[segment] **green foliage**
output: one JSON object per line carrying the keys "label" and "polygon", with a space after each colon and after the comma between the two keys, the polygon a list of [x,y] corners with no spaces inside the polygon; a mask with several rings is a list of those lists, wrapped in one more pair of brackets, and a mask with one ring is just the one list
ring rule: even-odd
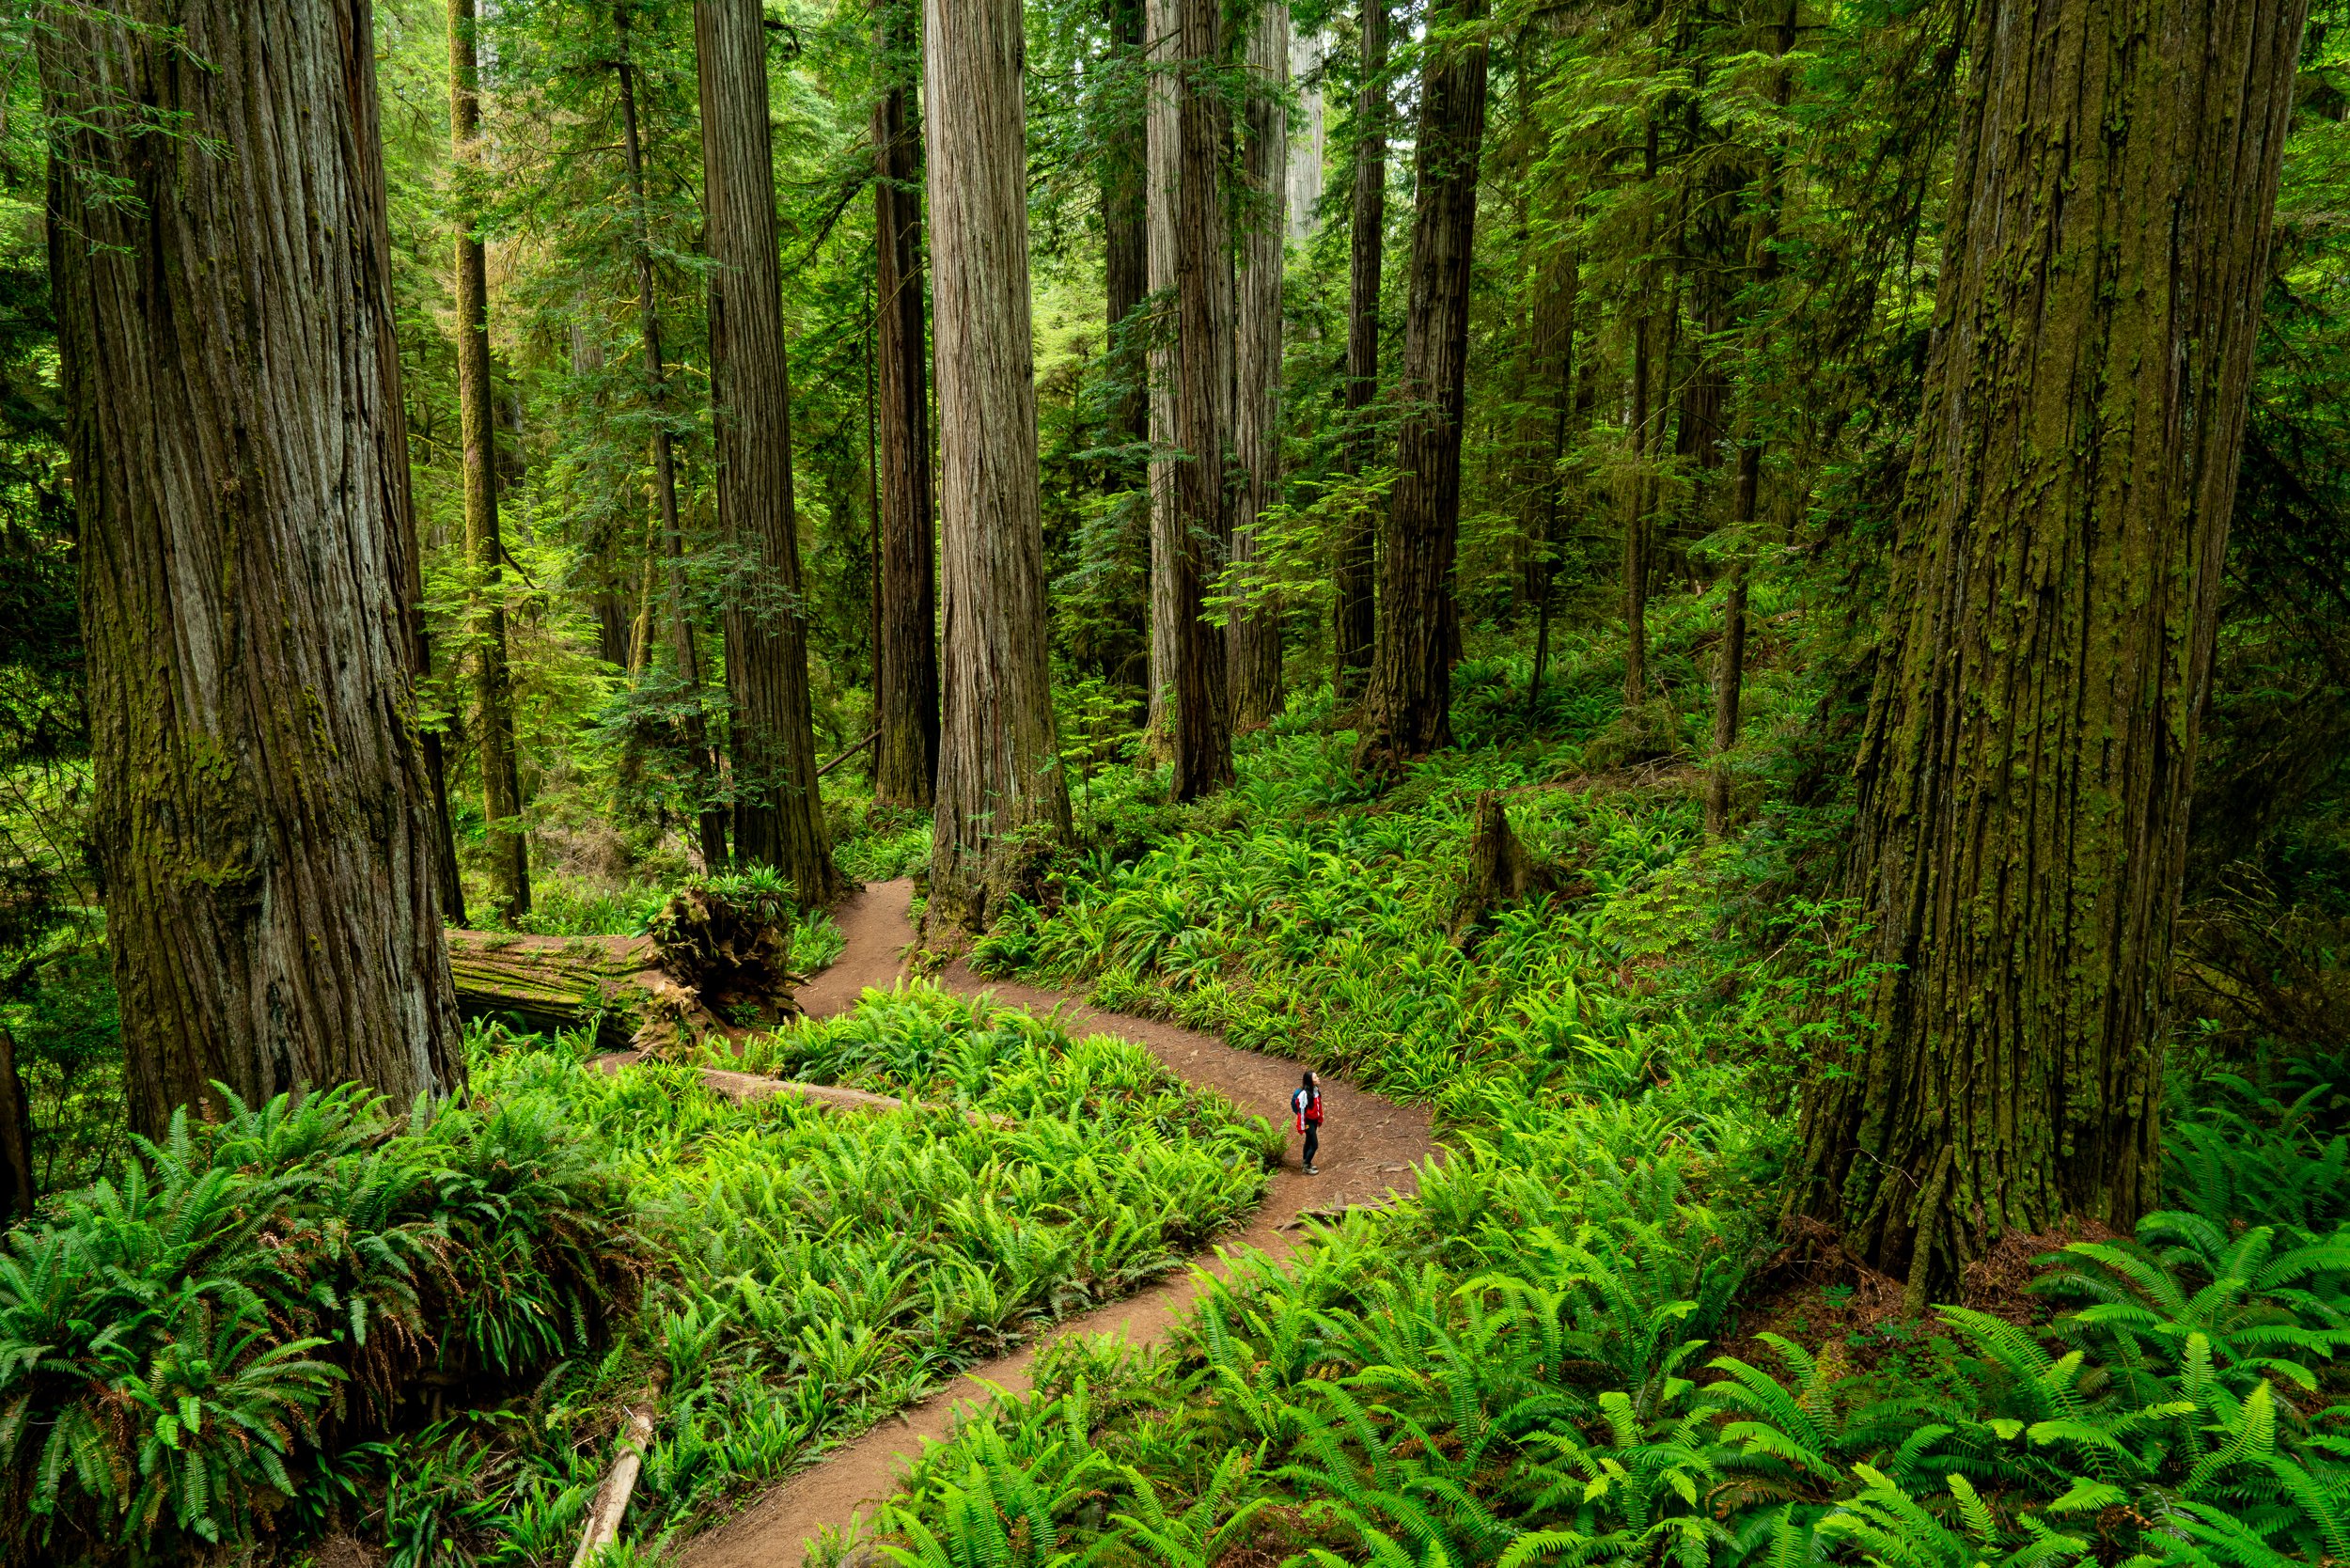
{"label": "green foliage", "polygon": [[305,1486],[325,1435],[381,1423],[427,1374],[464,1380],[514,1378],[589,1345],[606,1313],[630,1302],[643,1263],[617,1182],[546,1096],[510,1096],[493,1110],[421,1106],[404,1124],[365,1090],[348,1086],[249,1108],[234,1102],[219,1123],[192,1123],[182,1111],[160,1144],[142,1141],[115,1176],[53,1200],[35,1223],[8,1232],[0,1259],[0,1467],[9,1501],[0,1534],[11,1552],[170,1560],[204,1542],[240,1540]]}

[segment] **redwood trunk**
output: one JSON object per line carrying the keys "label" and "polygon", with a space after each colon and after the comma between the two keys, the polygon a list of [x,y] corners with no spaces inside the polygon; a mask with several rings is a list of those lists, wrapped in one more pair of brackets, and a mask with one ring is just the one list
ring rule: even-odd
{"label": "redwood trunk", "polygon": [[940,920],[978,929],[1007,896],[1031,888],[1044,841],[1066,832],[1070,815],[1050,700],[1026,226],[1021,0],[927,0],[925,70],[940,435],[945,707],[929,900]]}
{"label": "redwood trunk", "polygon": [[[726,864],[728,812],[718,798],[717,772],[701,707],[702,673],[687,603],[683,542],[678,502],[673,444],[666,424],[666,368],[652,268],[647,192],[638,123],[634,71],[630,52],[630,10],[624,4],[614,11],[621,49],[617,72],[622,116],[623,149],[631,199],[634,269],[649,405],[653,416],[651,444],[660,554],[666,561],[666,580],[673,664],[683,693],[685,753],[700,796],[697,809],[699,849],[705,867],[713,871]],[[654,568],[649,554],[636,651],[640,661],[649,657],[652,614],[650,582]]]}
{"label": "redwood trunk", "polygon": [[[1649,301],[1638,303],[1632,380],[1631,437],[1632,462],[1628,477],[1622,557],[1622,588],[1626,625],[1625,668],[1622,704],[1627,717],[1647,700],[1646,615],[1651,558],[1651,498],[1654,490],[1648,473],[1654,446],[1651,426],[1655,401],[1653,395],[1655,314]],[[1647,124],[1644,178],[1653,188],[1658,168],[1658,132],[1653,115]],[[1643,240],[1642,250],[1652,249],[1653,223]],[[1643,291],[1653,292],[1653,278],[1646,278]]]}
{"label": "redwood trunk", "polygon": [[[1386,78],[1389,23],[1386,0],[1362,0],[1360,79],[1355,109],[1356,143],[1352,200],[1345,400],[1355,472],[1367,467],[1376,448],[1369,423],[1379,375],[1380,305],[1386,213],[1386,127],[1388,111]],[[1353,696],[1369,677],[1375,639],[1374,561],[1378,514],[1366,507],[1350,515],[1340,526],[1336,588],[1337,693],[1342,698]]]}
{"label": "redwood trunk", "polygon": [[1913,1309],[1944,1291],[1998,1237],[2086,1217],[2125,1231],[2155,1203],[2171,930],[2181,886],[2198,713],[2206,697],[2244,410],[2305,8],[2303,0],[1990,0],[1978,10],[1931,356],[1857,779],[1852,880],[1882,972],[1860,1048],[1809,1093],[1794,1205],[1837,1226],[1852,1256],[1907,1278]]}
{"label": "redwood trunk", "polygon": [[[435,889],[436,831],[414,711],[402,492],[394,344],[384,333],[376,199],[372,21],[368,5],[254,7],[212,0],[180,8],[176,34],[137,31],[96,12],[55,15],[40,38],[40,65],[60,146],[52,161],[51,255],[83,561],[83,613],[98,799],[91,827],[108,890],[109,934],[124,1024],[131,1124],[155,1135],[180,1105],[216,1105],[214,1079],[249,1101],[306,1086],[361,1080],[402,1102],[462,1083],[462,1061]],[[152,106],[174,133],[153,134],[122,105]]]}
{"label": "redwood trunk", "polygon": [[885,0],[876,12],[877,44],[888,82],[874,108],[876,263],[877,448],[880,572],[875,800],[927,810],[932,803],[940,736],[935,546],[920,225],[921,138],[911,118],[913,76],[918,69],[917,16],[911,0]]}
{"label": "redwood trunk", "polygon": [[[1433,48],[1423,73],[1417,152],[1418,189],[1402,382],[1403,421],[1397,447],[1398,477],[1384,532],[1378,599],[1378,638],[1359,728],[1362,762],[1380,771],[1450,744],[1449,675],[1459,640],[1453,576],[1460,503],[1460,470],[1474,219],[1486,98],[1486,44],[1454,37]],[[1485,16],[1485,0],[1458,0],[1443,13],[1447,28],[1475,24]]]}
{"label": "redwood trunk", "polygon": [[39,1196],[32,1157],[32,1127],[29,1102],[16,1061],[14,1041],[5,1025],[0,1025],[0,1229],[31,1216]]}
{"label": "redwood trunk", "polygon": [[1204,619],[1205,604],[1231,547],[1232,498],[1226,469],[1232,457],[1232,281],[1220,175],[1230,122],[1214,75],[1223,58],[1221,0],[1171,0],[1174,57],[1169,67],[1175,151],[1171,169],[1154,156],[1162,178],[1152,193],[1164,206],[1171,252],[1174,329],[1161,383],[1170,413],[1164,525],[1154,516],[1154,539],[1165,537],[1165,592],[1154,584],[1154,621],[1166,621],[1167,664],[1162,684],[1171,713],[1172,798],[1186,801],[1213,792],[1232,779],[1225,635]]}
{"label": "redwood trunk", "polygon": [[479,176],[479,112],[474,0],[448,0],[452,150],[460,184],[460,228],[455,242],[457,388],[462,439],[466,550],[473,579],[469,602],[476,682],[477,744],[488,835],[494,904],[509,924],[530,908],[527,839],[522,822],[505,608],[504,551],[497,512],[495,428],[487,321],[486,246],[473,227],[476,203],[463,181]]}
{"label": "redwood trunk", "polygon": [[711,262],[710,335],[719,527],[739,562],[725,601],[724,632],[730,703],[734,849],[738,860],[775,868],[791,882],[803,905],[829,903],[838,886],[822,813],[810,708],[804,588],[796,531],[788,357],[784,339],[764,35],[760,0],[697,0],[695,9],[704,171],[705,248]]}
{"label": "redwood trunk", "polygon": [[[1146,355],[1141,348],[1146,325],[1135,315],[1149,292],[1148,243],[1148,205],[1145,181],[1146,140],[1143,117],[1123,115],[1122,110],[1104,151],[1101,182],[1105,245],[1104,273],[1107,326],[1112,349],[1112,374],[1123,389],[1111,416],[1112,439],[1137,446],[1149,440]],[[1139,72],[1146,71],[1143,0],[1105,0],[1113,50],[1121,67]],[[1131,481],[1124,464],[1112,464],[1116,489]]]}
{"label": "redwood trunk", "polygon": [[[1248,584],[1246,569],[1259,559],[1258,518],[1280,498],[1281,466],[1279,394],[1282,364],[1282,285],[1287,223],[1289,152],[1285,104],[1290,50],[1290,15],[1283,0],[1271,0],[1256,14],[1246,52],[1252,86],[1246,106],[1243,170],[1252,204],[1236,279],[1233,442],[1241,486],[1232,531],[1232,558]],[[1279,714],[1283,706],[1281,612],[1278,599],[1255,591],[1229,617],[1230,696],[1233,726],[1260,726]]]}

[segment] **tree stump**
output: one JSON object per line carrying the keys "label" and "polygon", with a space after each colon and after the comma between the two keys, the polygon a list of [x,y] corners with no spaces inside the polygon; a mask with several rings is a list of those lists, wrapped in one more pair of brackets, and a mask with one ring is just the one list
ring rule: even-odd
{"label": "tree stump", "polygon": [[1537,893],[1557,890],[1560,881],[1558,871],[1530,854],[1512,830],[1498,792],[1487,790],[1480,794],[1475,809],[1475,830],[1469,851],[1466,886],[1456,908],[1449,934],[1456,944],[1467,941],[1496,907]]}

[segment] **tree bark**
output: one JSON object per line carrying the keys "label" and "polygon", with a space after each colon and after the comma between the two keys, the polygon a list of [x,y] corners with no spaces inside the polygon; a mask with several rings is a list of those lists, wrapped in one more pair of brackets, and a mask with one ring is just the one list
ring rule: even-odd
{"label": "tree bark", "polygon": [[4,1025],[0,1025],[0,1229],[31,1216],[39,1196],[32,1156],[32,1128],[28,1098],[16,1062],[14,1040]]}
{"label": "tree bark", "polygon": [[1836,1225],[1851,1256],[1906,1278],[1913,1309],[1950,1287],[1995,1239],[2083,1216],[2126,1231],[2157,1200],[2163,1047],[2198,717],[2207,693],[2245,404],[2306,7],[2303,0],[1989,0],[1977,12],[1930,362],[1862,748],[1850,872],[1879,970],[1864,1041],[1808,1092],[1793,1206]]}
{"label": "tree bark", "polygon": [[1161,351],[1163,374],[1154,376],[1169,410],[1163,515],[1154,504],[1154,558],[1163,554],[1165,570],[1153,583],[1153,648],[1157,651],[1163,623],[1167,662],[1159,683],[1171,723],[1172,798],[1189,801],[1218,790],[1232,779],[1225,635],[1204,619],[1204,603],[1230,551],[1232,510],[1227,469],[1232,453],[1232,279],[1219,173],[1229,137],[1230,122],[1214,77],[1224,58],[1221,0],[1167,0],[1172,29],[1165,72],[1171,98],[1172,157],[1165,156],[1159,123],[1153,125],[1154,205],[1153,228],[1169,242],[1174,331]]}
{"label": "tree bark", "polygon": [[873,110],[872,138],[876,152],[876,339],[880,572],[875,795],[877,802],[928,810],[933,801],[940,728],[934,526],[920,224],[921,135],[912,119],[913,78],[918,68],[918,17],[912,0],[885,0],[876,10],[876,43],[888,81]]}
{"label": "tree bark", "polygon": [[[678,501],[673,443],[668,429],[666,369],[652,268],[647,191],[638,122],[634,70],[630,51],[631,9],[623,3],[614,12],[620,48],[617,74],[622,116],[623,149],[631,197],[634,271],[652,430],[651,447],[661,554],[665,559],[672,655],[683,695],[685,750],[701,796],[697,810],[699,851],[705,867],[713,871],[727,864],[728,810],[718,797],[716,765],[700,703],[704,682],[687,603],[683,543]],[[650,637],[652,563],[649,556],[637,656],[648,659]]]}
{"label": "tree bark", "polygon": [[[1243,175],[1255,204],[1242,243],[1236,284],[1233,444],[1242,483],[1233,524],[1231,556],[1244,568],[1260,558],[1256,520],[1280,498],[1282,471],[1279,396],[1282,368],[1282,284],[1288,224],[1289,148],[1284,102],[1290,56],[1290,14],[1284,0],[1270,0],[1258,10],[1246,47],[1252,89],[1246,109]],[[1233,727],[1263,725],[1283,710],[1282,617],[1278,600],[1253,594],[1228,618],[1230,713]]]}
{"label": "tree bark", "polygon": [[[1107,327],[1113,353],[1112,373],[1125,389],[1111,416],[1114,438],[1137,446],[1149,440],[1146,353],[1141,346],[1146,324],[1135,316],[1149,293],[1148,201],[1146,192],[1146,134],[1142,116],[1119,121],[1104,154],[1101,181],[1105,244],[1104,268]],[[1115,54],[1123,66],[1146,71],[1143,0],[1105,0],[1104,11]]]}
{"label": "tree bark", "polygon": [[527,837],[520,819],[521,794],[513,723],[504,592],[505,554],[498,520],[495,428],[487,321],[486,247],[474,228],[476,204],[463,183],[481,160],[475,0],[449,0],[447,10],[452,152],[458,168],[460,226],[455,243],[457,389],[462,447],[465,535],[473,585],[468,596],[476,678],[476,737],[488,833],[494,904],[509,924],[530,908]]}
{"label": "tree bark", "polygon": [[[1647,701],[1646,610],[1649,585],[1652,485],[1648,472],[1654,444],[1651,431],[1653,400],[1655,311],[1646,298],[1637,304],[1630,424],[1632,461],[1628,478],[1622,555],[1622,588],[1626,624],[1625,668],[1622,705],[1627,717]],[[1653,187],[1658,168],[1658,129],[1653,114],[1647,123],[1643,178]],[[1653,279],[1643,276],[1642,293],[1653,292]],[[1653,233],[1643,237],[1642,251],[1653,250]]]}
{"label": "tree bark", "polygon": [[[180,9],[176,34],[138,30],[98,12],[56,15],[40,37],[40,64],[59,146],[51,162],[50,242],[80,537],[97,804],[91,825],[108,892],[110,947],[124,1024],[131,1124],[157,1135],[180,1105],[217,1108],[214,1079],[248,1101],[313,1085],[360,1080],[403,1102],[462,1083],[462,1062],[435,887],[437,839],[410,682],[413,646],[400,507],[407,478],[396,423],[396,345],[385,337],[375,200],[373,30],[368,4],[261,8],[208,0]],[[129,104],[164,116],[174,134],[155,134]]]}
{"label": "tree bark", "polygon": [[[1729,832],[1735,794],[1731,760],[1740,734],[1747,624],[1750,537],[1758,513],[1762,447],[1756,430],[1755,390],[1750,377],[1739,415],[1731,525],[1735,537],[1724,596],[1724,620],[1715,673],[1713,758],[1708,775],[1705,809],[1707,832],[1717,837]],[[1775,149],[1762,173],[1750,234],[1748,269],[1754,290],[1765,289],[1778,275],[1775,245],[1783,184],[1784,147]],[[1764,45],[1780,60],[1793,49],[1797,32],[1797,0],[1785,0],[1784,11],[1769,29]],[[1768,335],[1751,307],[1745,324],[1749,365],[1763,364]],[[1784,110],[1792,96],[1792,72],[1782,67],[1772,74],[1771,99]]]}
{"label": "tree bark", "polygon": [[1050,698],[1026,232],[1023,22],[1020,0],[927,0],[925,65],[940,444],[945,706],[929,906],[942,921],[978,930],[1006,897],[1033,887],[1042,851],[1070,824]]}
{"label": "tree bark", "polygon": [[811,716],[804,586],[797,541],[788,355],[784,336],[763,22],[760,0],[697,0],[695,14],[704,172],[705,247],[711,262],[710,333],[719,528],[736,556],[723,622],[730,701],[734,850],[738,860],[773,867],[791,882],[803,905],[827,904],[839,887],[822,811]]}
{"label": "tree bark", "polygon": [[[1361,0],[1361,79],[1355,104],[1356,143],[1352,197],[1349,301],[1345,396],[1354,469],[1359,475],[1376,452],[1369,414],[1378,387],[1381,294],[1386,213],[1386,130],[1389,107],[1386,81],[1389,23],[1386,0]],[[1337,690],[1341,698],[1355,695],[1369,676],[1375,640],[1375,544],[1379,519],[1375,510],[1364,507],[1341,523],[1336,586]]]}
{"label": "tree bark", "polygon": [[1528,691],[1527,718],[1534,721],[1548,654],[1565,477],[1561,472],[1571,409],[1575,402],[1575,333],[1580,290],[1579,259],[1562,239],[1544,244],[1531,284],[1534,293],[1530,357],[1535,376],[1533,401],[1546,428],[1531,475],[1532,595],[1537,614],[1537,637]]}
{"label": "tree bark", "polygon": [[1453,0],[1430,25],[1435,33],[1423,72],[1416,157],[1418,188],[1402,384],[1403,421],[1397,447],[1398,478],[1384,533],[1378,596],[1378,639],[1360,721],[1359,764],[1382,772],[1450,744],[1449,673],[1459,650],[1458,613],[1453,579],[1460,502],[1460,465],[1474,220],[1485,115],[1487,48],[1480,36],[1469,37],[1485,16],[1485,0]]}
{"label": "tree bark", "polygon": [[1147,56],[1145,92],[1146,287],[1154,308],[1147,335],[1147,400],[1149,533],[1148,613],[1149,693],[1145,745],[1146,758],[1164,759],[1173,754],[1181,606],[1178,589],[1175,477],[1182,451],[1175,410],[1180,331],[1174,304],[1182,171],[1181,64],[1182,60],[1181,0],[1144,0]]}

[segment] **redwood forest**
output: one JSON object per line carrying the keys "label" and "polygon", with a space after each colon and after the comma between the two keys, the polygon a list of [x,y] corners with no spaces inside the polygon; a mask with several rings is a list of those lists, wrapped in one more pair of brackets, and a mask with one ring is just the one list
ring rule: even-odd
{"label": "redwood forest", "polygon": [[2350,0],[0,0],[0,1563],[90,1568],[2274,1568],[2350,1564]]}

